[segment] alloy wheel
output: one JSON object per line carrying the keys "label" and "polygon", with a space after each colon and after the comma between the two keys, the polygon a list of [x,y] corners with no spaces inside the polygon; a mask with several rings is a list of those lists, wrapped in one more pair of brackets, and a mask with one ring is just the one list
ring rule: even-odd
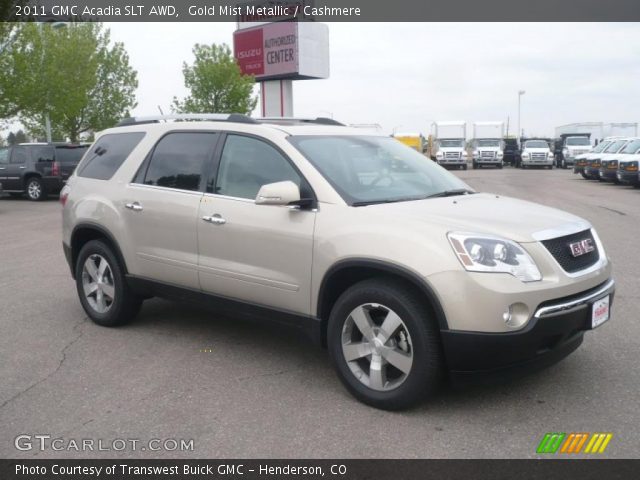
{"label": "alloy wheel", "polygon": [[353,374],[361,383],[374,390],[381,391],[389,391],[398,387],[407,379],[413,364],[414,353],[410,334],[404,322],[394,311],[380,304],[368,303],[357,307],[350,313],[345,322],[342,331],[342,352],[349,368]]}
{"label": "alloy wheel", "polygon": [[107,260],[102,256],[98,254],[92,254],[86,260],[83,267],[82,276],[82,283],[84,294],[88,303],[92,309],[98,313],[103,314],[107,312],[111,307],[115,299],[115,287],[111,268]]}
{"label": "alloy wheel", "polygon": [[42,194],[42,189],[40,183],[37,181],[31,181],[28,185],[27,192],[28,190],[28,194],[31,199],[36,200],[40,198]]}

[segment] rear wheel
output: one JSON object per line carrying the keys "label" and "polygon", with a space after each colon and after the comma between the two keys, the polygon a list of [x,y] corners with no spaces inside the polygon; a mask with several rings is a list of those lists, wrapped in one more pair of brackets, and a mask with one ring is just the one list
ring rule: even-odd
{"label": "rear wheel", "polygon": [[141,306],[142,299],[134,294],[126,282],[123,269],[109,246],[100,240],[92,240],[83,246],[78,256],[75,268],[77,290],[82,306],[89,317],[97,324],[110,327],[122,325],[128,323],[136,316]]}
{"label": "rear wheel", "polygon": [[27,180],[26,185],[26,191],[28,199],[32,201],[40,201],[46,198],[46,193],[44,185],[40,177],[32,177]]}
{"label": "rear wheel", "polygon": [[438,329],[426,306],[404,283],[391,280],[372,279],[357,283],[341,295],[332,309],[328,326],[328,346],[331,359],[340,379],[349,391],[360,401],[381,409],[398,410],[414,405],[436,390],[440,383],[444,364]]}

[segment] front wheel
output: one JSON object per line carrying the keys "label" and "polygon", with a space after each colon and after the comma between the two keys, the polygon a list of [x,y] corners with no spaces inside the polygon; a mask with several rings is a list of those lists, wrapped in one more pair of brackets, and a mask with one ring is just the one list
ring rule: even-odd
{"label": "front wheel", "polygon": [[474,169],[478,169],[478,165],[476,161],[473,161],[472,164],[472,168]]}
{"label": "front wheel", "polygon": [[413,293],[404,283],[386,279],[372,279],[357,283],[341,295],[332,309],[328,326],[328,344],[330,357],[340,379],[349,391],[359,400],[374,407],[389,410],[400,410],[414,405],[438,389],[444,365],[438,329],[432,316],[420,297]]}
{"label": "front wheel", "polygon": [[99,240],[91,240],[81,249],[75,267],[75,273],[77,290],[82,306],[89,317],[98,325],[110,327],[123,325],[131,321],[137,314],[141,306],[142,299],[134,294],[126,282],[123,269],[110,247],[105,243]]}
{"label": "front wheel", "polygon": [[467,164],[464,164],[462,167],[462,169],[466,171],[468,167]]}

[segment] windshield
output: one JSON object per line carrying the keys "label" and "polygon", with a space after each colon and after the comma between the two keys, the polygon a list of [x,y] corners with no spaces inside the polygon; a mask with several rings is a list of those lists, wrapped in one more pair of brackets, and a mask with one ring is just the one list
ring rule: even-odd
{"label": "windshield", "polygon": [[440,147],[447,148],[455,147],[458,148],[464,147],[464,141],[462,140],[451,139],[447,140],[440,140],[439,143]]}
{"label": "windshield", "polygon": [[500,145],[500,140],[498,139],[485,139],[481,140],[478,140],[477,145],[480,147],[499,147]]}
{"label": "windshield", "polygon": [[544,148],[548,149],[549,145],[544,141],[528,141],[526,142],[525,143],[525,148]]}
{"label": "windshield", "polygon": [[611,141],[603,141],[592,150],[592,153],[599,153],[601,152],[611,144]]}
{"label": "windshield", "polygon": [[462,189],[471,191],[470,187],[456,177],[423,155],[389,137],[365,136],[293,136],[288,139],[321,173],[349,205],[359,204],[380,203],[420,199],[428,196],[442,194],[452,190]]}
{"label": "windshield", "polygon": [[625,147],[622,151],[622,153],[629,154],[633,154],[637,153],[640,148],[640,139],[637,139],[630,142]]}
{"label": "windshield", "polygon": [[566,145],[577,146],[590,146],[590,142],[589,138],[585,137],[568,137],[566,140]]}
{"label": "windshield", "polygon": [[617,153],[620,148],[624,145],[625,145],[627,141],[625,140],[618,140],[609,145],[604,151],[604,153]]}

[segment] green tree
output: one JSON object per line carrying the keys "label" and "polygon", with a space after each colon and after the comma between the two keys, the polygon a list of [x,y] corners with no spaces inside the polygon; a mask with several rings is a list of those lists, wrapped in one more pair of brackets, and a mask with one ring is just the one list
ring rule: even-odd
{"label": "green tree", "polygon": [[81,134],[110,127],[123,117],[129,116],[129,110],[136,106],[135,91],[138,85],[137,74],[130,65],[128,56],[122,43],[111,44],[109,30],[105,30],[100,23],[69,23],[66,27],[54,28],[48,24],[29,23],[22,26],[14,36],[5,59],[5,74],[0,76],[0,91],[7,104],[13,105],[18,117],[32,135],[43,138],[46,112],[50,117],[54,138],[77,141]]}
{"label": "green tree", "polygon": [[173,102],[173,111],[179,113],[233,113],[250,114],[255,107],[258,99],[252,95],[255,81],[253,76],[243,75],[231,52],[230,48],[225,44],[219,45],[206,45],[196,44],[193,49],[195,60],[193,65],[183,64],[184,85],[190,90],[190,95],[181,101],[174,97]]}
{"label": "green tree", "polygon": [[14,145],[27,142],[27,138],[26,135],[22,129],[21,129],[16,132],[10,132],[7,137],[7,144],[10,145]]}

